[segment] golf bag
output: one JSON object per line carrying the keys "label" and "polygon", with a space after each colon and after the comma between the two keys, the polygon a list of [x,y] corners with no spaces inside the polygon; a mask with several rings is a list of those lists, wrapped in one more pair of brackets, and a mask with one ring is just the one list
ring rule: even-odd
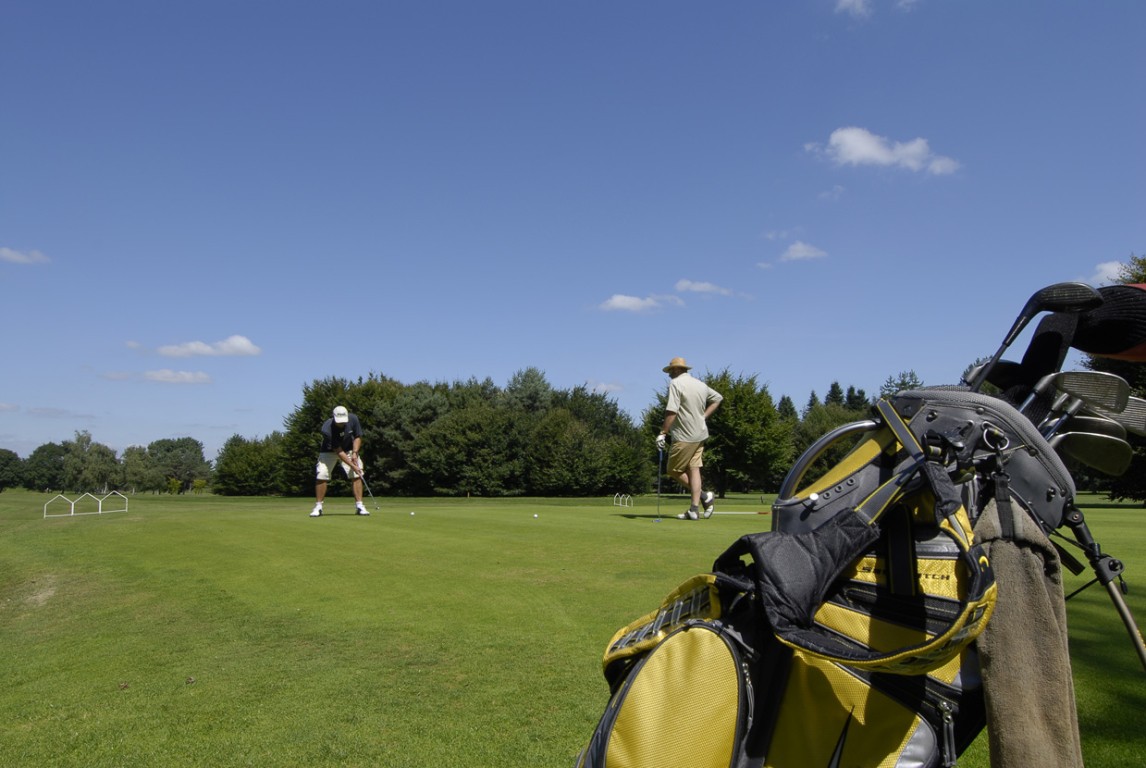
{"label": "golf bag", "polygon": [[[640,768],[665,765],[794,768],[837,765],[909,768],[949,767],[984,725],[984,708],[972,642],[988,624],[997,591],[988,558],[976,542],[965,502],[977,495],[964,487],[976,477],[975,461],[998,454],[1000,435],[982,419],[942,421],[926,392],[879,401],[875,418],[826,435],[797,460],[774,507],[773,531],[743,536],[715,560],[712,573],[695,577],[670,594],[659,609],[619,630],[606,649],[602,667],[613,697],[577,764],[578,768]],[[695,671],[708,663],[683,637],[722,637],[720,682]],[[812,483],[799,487],[816,460],[846,437],[857,441],[846,457]],[[987,396],[959,393],[973,399],[992,400]]]}

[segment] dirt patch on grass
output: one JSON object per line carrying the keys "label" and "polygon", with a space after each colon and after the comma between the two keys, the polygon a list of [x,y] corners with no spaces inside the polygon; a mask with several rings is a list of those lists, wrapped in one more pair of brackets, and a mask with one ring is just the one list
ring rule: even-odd
{"label": "dirt patch on grass", "polygon": [[34,607],[40,607],[47,603],[56,593],[56,580],[54,576],[50,575],[39,578],[28,585],[30,589],[23,601],[28,605]]}

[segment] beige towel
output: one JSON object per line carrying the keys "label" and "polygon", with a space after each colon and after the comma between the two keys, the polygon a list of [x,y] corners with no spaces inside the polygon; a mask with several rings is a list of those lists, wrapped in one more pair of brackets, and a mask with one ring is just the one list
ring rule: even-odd
{"label": "beige towel", "polygon": [[991,762],[992,768],[1077,768],[1083,766],[1069,652],[1061,564],[1054,546],[1016,500],[1011,501],[1014,535],[1003,539],[997,504],[992,499],[976,523],[975,531],[988,554],[998,586],[997,604],[993,616],[977,642],[981,658]]}

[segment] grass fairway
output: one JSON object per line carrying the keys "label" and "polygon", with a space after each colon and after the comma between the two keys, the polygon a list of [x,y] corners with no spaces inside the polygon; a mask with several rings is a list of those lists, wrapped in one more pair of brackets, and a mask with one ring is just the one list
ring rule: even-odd
{"label": "grass fairway", "polygon": [[[343,766],[515,768],[569,767],[603,710],[608,694],[598,663],[605,644],[617,628],[654,608],[665,594],[690,575],[709,570],[714,558],[740,534],[770,527],[757,497],[727,500],[709,522],[685,523],[671,519],[682,497],[667,497],[656,523],[656,497],[637,498],[634,508],[614,507],[611,500],[384,500],[369,518],[354,517],[347,499],[330,499],[324,518],[310,519],[307,499],[136,496],[125,513],[42,519],[45,496],[10,489],[0,495],[0,641],[4,654],[0,709],[0,766]],[[1104,590],[1093,588],[1069,603],[1076,682],[1088,766],[1140,766],[1146,746],[1140,722],[1146,709],[1146,677]],[[1140,507],[1085,507],[1096,538],[1128,564],[1131,610],[1146,622],[1146,536]],[[987,766],[985,745],[979,742],[961,764]]]}

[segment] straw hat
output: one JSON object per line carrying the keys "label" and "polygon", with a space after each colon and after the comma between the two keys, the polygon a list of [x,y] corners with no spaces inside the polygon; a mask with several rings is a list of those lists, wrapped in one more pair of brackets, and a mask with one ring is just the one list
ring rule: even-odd
{"label": "straw hat", "polygon": [[669,373],[674,369],[678,369],[686,371],[690,370],[691,366],[688,365],[683,357],[674,357],[667,366],[662,369],[664,373]]}

